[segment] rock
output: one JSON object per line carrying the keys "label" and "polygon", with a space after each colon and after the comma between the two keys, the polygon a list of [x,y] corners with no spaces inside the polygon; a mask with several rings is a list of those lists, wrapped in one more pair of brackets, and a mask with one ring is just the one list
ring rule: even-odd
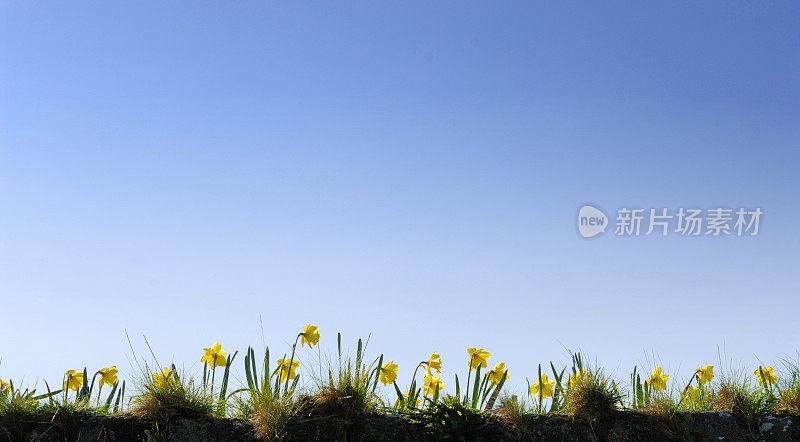
{"label": "rock", "polygon": [[[467,441],[510,441],[517,440],[550,442],[563,441],[579,442],[666,441],[708,442],[757,440],[767,442],[778,442],[800,440],[800,419],[790,415],[767,415],[757,421],[757,434],[751,434],[728,412],[702,412],[680,413],[670,419],[640,412],[616,412],[607,428],[600,434],[584,420],[558,415],[529,415],[519,428],[493,424],[469,434]],[[190,442],[256,441],[252,425],[246,421],[235,419],[202,418],[192,419],[175,419],[157,431],[154,424],[133,416],[118,415],[114,416],[92,416],[81,422],[34,422],[0,423],[0,440],[40,442],[70,441],[87,442],[92,441],[147,442],[164,440]],[[413,424],[404,416],[377,414],[362,414],[351,416],[296,416],[286,426],[286,439],[297,441],[388,441],[413,442],[429,440],[419,426]]]}

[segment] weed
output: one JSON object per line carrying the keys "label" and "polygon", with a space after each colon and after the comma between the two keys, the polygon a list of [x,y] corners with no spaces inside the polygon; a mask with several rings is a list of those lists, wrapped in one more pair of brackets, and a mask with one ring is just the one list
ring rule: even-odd
{"label": "weed", "polygon": [[425,435],[435,440],[449,440],[453,439],[464,440],[468,436],[473,436],[494,427],[499,427],[499,421],[493,415],[481,412],[472,407],[465,405],[459,397],[453,396],[445,396],[441,400],[431,404],[426,408],[411,416],[410,421],[414,424],[421,426]]}
{"label": "weed", "polygon": [[192,418],[209,417],[213,415],[215,410],[213,398],[210,392],[195,383],[193,379],[184,377],[178,374],[173,364],[171,369],[165,369],[160,373],[155,373],[150,377],[149,373],[142,376],[139,394],[132,398],[132,414],[148,419],[163,425],[173,418]]}

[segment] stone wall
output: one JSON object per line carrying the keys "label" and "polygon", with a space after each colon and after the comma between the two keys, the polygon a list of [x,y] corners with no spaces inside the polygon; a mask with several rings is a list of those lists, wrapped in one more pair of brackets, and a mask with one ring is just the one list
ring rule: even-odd
{"label": "stone wall", "polygon": [[[531,416],[523,434],[506,426],[479,429],[470,433],[466,440],[501,441],[523,440],[542,441],[742,441],[762,440],[767,442],[800,440],[800,426],[796,417],[788,415],[769,415],[750,425],[725,412],[683,413],[668,421],[645,414],[630,412],[617,412],[601,434],[584,421],[562,416],[548,415]],[[177,419],[158,429],[151,423],[129,416],[94,417],[82,422],[77,422],[69,428],[48,422],[29,423],[22,427],[0,427],[0,440],[19,441],[151,441],[166,440],[187,442],[236,441],[255,441],[252,425],[244,421],[233,419]],[[399,416],[375,415],[357,415],[349,419],[342,417],[312,417],[295,419],[287,428],[287,440],[310,441],[426,441],[421,429]]]}

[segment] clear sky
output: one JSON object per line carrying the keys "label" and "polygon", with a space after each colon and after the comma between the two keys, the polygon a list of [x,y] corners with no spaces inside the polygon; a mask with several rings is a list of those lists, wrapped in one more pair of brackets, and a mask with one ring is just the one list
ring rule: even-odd
{"label": "clear sky", "polygon": [[[0,12],[0,377],[57,383],[65,369],[119,365],[123,378],[131,378],[126,328],[140,357],[148,352],[140,337],[146,334],[158,358],[199,371],[202,348],[218,340],[230,351],[262,346],[259,316],[272,354],[285,351],[304,323],[320,324],[323,352],[335,352],[335,334],[341,331],[348,346],[371,333],[370,352],[398,362],[400,384],[406,383],[415,364],[435,350],[443,355],[444,381],[451,390],[453,372],[465,375],[467,347],[484,347],[511,367],[512,387],[519,389],[540,364],[568,362],[568,350],[581,350],[625,380],[633,366],[659,361],[668,373],[686,378],[697,365],[717,362],[719,345],[729,357],[746,366],[797,355],[800,278],[800,4],[793,2],[233,2],[3,2]],[[576,226],[577,209],[588,201],[612,216],[619,207],[760,207],[764,213],[757,237],[579,237]]]}

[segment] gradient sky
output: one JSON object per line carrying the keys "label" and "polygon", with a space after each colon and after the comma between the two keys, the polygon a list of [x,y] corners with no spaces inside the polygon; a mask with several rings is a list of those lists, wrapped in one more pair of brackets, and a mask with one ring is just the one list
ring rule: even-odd
{"label": "gradient sky", "polygon": [[[137,356],[150,356],[141,336],[146,335],[158,358],[198,372],[203,348],[218,340],[230,351],[262,346],[261,327],[273,354],[287,350],[302,324],[320,324],[323,354],[334,352],[337,330],[348,345],[371,334],[369,354],[383,353],[401,366],[400,384],[407,383],[414,365],[435,350],[443,355],[444,381],[451,389],[453,372],[466,376],[466,347],[484,347],[511,368],[512,386],[519,391],[540,363],[566,364],[569,350],[581,350],[624,380],[635,364],[650,369],[653,359],[678,378],[687,378],[698,364],[718,364],[718,346],[729,359],[746,366],[797,356],[800,273],[800,4],[793,2],[415,2],[84,2],[3,2],[0,14],[0,378],[57,384],[64,370],[118,364],[124,378],[133,376],[125,330],[132,336]],[[578,236],[576,210],[587,201],[612,213],[620,207],[759,207],[764,211],[758,236],[717,238]],[[319,355],[306,350],[298,358],[308,365]]]}

